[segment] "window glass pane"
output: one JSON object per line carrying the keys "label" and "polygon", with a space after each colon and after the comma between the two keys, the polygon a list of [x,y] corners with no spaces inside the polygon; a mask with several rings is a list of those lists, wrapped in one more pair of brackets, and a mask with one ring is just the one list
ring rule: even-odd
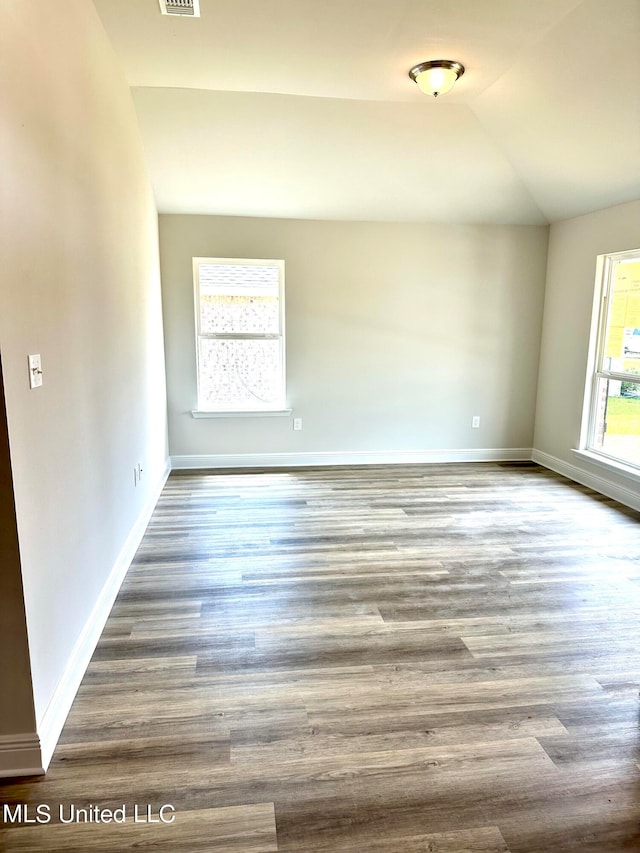
{"label": "window glass pane", "polygon": [[278,334],[280,330],[279,307],[279,267],[274,265],[210,264],[201,263],[199,267],[201,332],[206,333],[257,333]]}
{"label": "window glass pane", "polygon": [[603,369],[619,372],[640,373],[640,259],[616,262],[612,278],[612,283],[609,299],[609,309],[604,352]]}
{"label": "window glass pane", "polygon": [[256,408],[282,403],[282,373],[281,344],[279,340],[222,340],[200,339],[200,396],[199,405],[200,409],[221,408]]}
{"label": "window glass pane", "polygon": [[606,453],[619,459],[640,466],[640,382],[624,382],[601,378],[598,380],[593,449]]}

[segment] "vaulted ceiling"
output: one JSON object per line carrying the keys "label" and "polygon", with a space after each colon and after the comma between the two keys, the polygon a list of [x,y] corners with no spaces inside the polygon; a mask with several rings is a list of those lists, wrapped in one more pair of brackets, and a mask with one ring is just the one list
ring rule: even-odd
{"label": "vaulted ceiling", "polygon": [[[131,84],[159,210],[169,212],[335,219],[460,222],[547,223],[640,197],[640,0],[263,0],[200,0],[200,19],[161,16],[157,0],[93,0]],[[435,100],[421,94],[406,72],[418,62],[439,57],[462,61],[467,71],[450,94]]]}

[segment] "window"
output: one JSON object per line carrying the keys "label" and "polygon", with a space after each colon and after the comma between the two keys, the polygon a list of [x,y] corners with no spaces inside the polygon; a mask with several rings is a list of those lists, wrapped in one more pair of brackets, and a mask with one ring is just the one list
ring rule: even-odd
{"label": "window", "polygon": [[284,288],[284,261],[210,258],[194,258],[194,271],[197,350],[198,411],[206,412],[279,411],[285,407]]}
{"label": "window", "polygon": [[599,258],[599,284],[594,315],[594,345],[591,360],[593,366],[588,381],[587,400],[586,449],[608,460],[640,469],[640,250],[607,255]]}

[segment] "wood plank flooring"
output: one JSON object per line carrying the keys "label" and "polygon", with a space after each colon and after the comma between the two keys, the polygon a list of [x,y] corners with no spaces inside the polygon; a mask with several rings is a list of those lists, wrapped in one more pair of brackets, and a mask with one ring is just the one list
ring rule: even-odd
{"label": "wood plank flooring", "polygon": [[[302,470],[264,473],[175,473],[170,477],[79,692],[46,778],[0,784],[0,803],[49,804],[51,824],[0,826],[0,850],[76,853],[153,849],[184,853],[427,853],[618,853],[640,849],[640,515],[535,465],[475,464]],[[126,823],[61,823],[59,815],[90,806],[126,809]],[[173,823],[134,823],[134,807],[157,809],[171,803]]]}

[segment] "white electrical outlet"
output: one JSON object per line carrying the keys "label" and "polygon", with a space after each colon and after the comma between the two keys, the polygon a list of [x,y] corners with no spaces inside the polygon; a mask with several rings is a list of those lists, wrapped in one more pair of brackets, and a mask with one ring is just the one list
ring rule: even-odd
{"label": "white electrical outlet", "polygon": [[298,417],[293,419],[293,430],[296,431],[301,431],[303,427],[302,426],[302,418]]}
{"label": "white electrical outlet", "polygon": [[43,382],[43,377],[41,365],[41,358],[40,354],[28,354],[29,375],[30,387],[32,389],[42,386]]}
{"label": "white electrical outlet", "polygon": [[472,428],[479,428],[480,426],[480,416],[473,416],[472,421]]}

